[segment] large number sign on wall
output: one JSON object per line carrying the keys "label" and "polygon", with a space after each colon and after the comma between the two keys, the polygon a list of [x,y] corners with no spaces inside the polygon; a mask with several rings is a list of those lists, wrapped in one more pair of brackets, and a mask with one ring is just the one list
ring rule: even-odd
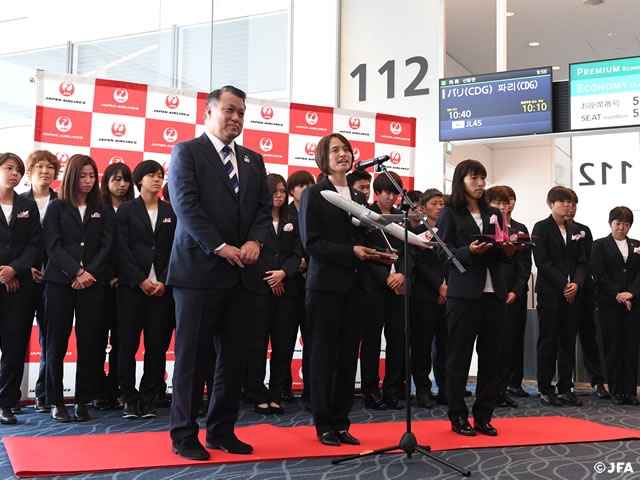
{"label": "large number sign on wall", "polygon": [[[125,163],[132,168],[143,160],[153,159],[164,165],[166,174],[170,175],[170,151],[176,143],[198,136],[204,131],[204,115],[207,93],[38,71],[37,76],[36,119],[34,137],[36,149],[46,149],[55,153],[61,161],[63,171],[67,159],[76,152],[90,155],[96,162],[101,173],[110,163]],[[294,171],[303,169],[318,173],[314,158],[317,141],[327,133],[340,132],[354,145],[355,162],[387,154],[392,158],[387,167],[402,177],[405,189],[413,189],[416,118],[265,100],[247,99],[244,132],[237,142],[262,154],[268,171],[286,176]],[[29,347],[23,389],[33,398],[40,354],[37,332],[34,326]],[[70,351],[65,358],[65,396],[72,396],[75,367],[75,341],[73,336],[69,343]],[[299,337],[292,367],[294,387],[301,388],[301,341]],[[167,355],[167,381],[170,391],[174,357],[172,344]],[[138,352],[138,367],[141,374],[142,348]]]}

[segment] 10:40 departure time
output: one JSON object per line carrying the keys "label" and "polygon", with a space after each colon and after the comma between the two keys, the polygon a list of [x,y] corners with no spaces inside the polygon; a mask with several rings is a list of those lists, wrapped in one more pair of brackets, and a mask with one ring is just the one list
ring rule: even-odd
{"label": "10:40 departure time", "polygon": [[449,109],[447,112],[448,115],[450,120],[456,120],[460,119],[471,118],[472,114],[471,110],[469,109],[461,110],[453,109]]}

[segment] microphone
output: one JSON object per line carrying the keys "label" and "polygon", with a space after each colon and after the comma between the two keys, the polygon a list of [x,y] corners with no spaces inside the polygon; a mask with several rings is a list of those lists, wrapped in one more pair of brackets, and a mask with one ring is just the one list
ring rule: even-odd
{"label": "microphone", "polygon": [[377,167],[384,162],[389,160],[391,158],[387,155],[383,155],[375,158],[358,162],[354,166],[355,170],[364,170],[372,166],[376,166]]}

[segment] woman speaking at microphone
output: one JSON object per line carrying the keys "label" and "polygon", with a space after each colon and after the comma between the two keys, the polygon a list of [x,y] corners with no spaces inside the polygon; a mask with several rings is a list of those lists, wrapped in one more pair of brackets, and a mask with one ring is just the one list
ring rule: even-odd
{"label": "woman speaking at microphone", "polygon": [[348,416],[352,406],[358,351],[367,307],[366,296],[372,285],[366,261],[379,259],[374,249],[365,247],[364,231],[353,224],[350,216],[344,211],[328,202],[320,193],[325,190],[339,193],[347,199],[367,205],[363,194],[348,186],[346,176],[353,164],[353,150],[347,139],[340,134],[334,133],[321,138],[316,148],[315,161],[325,177],[319,184],[308,187],[302,194],[299,217],[301,236],[304,248],[310,256],[306,286],[306,303],[309,314],[309,338],[305,343],[310,346],[310,403],[318,438],[325,445],[338,446],[342,443],[358,445],[359,441],[349,433],[350,421]]}

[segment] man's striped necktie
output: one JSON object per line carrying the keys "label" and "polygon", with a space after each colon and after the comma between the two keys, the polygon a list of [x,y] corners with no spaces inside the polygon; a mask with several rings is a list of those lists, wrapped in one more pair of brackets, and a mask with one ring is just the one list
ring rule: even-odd
{"label": "man's striped necktie", "polygon": [[231,181],[236,194],[239,192],[239,187],[238,178],[236,174],[235,169],[231,160],[231,148],[227,145],[225,145],[222,150],[223,154],[223,162],[225,166],[228,175]]}

